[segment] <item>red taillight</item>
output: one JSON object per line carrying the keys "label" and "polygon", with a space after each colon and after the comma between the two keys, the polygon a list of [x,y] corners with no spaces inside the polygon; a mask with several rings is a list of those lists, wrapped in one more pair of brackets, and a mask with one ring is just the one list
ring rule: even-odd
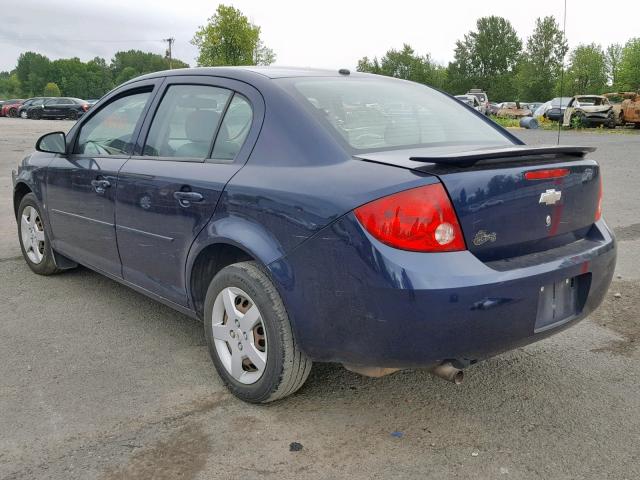
{"label": "red taillight", "polygon": [[542,180],[560,178],[567,176],[570,172],[569,169],[563,168],[557,169],[546,169],[529,171],[524,174],[525,179],[530,180]]}
{"label": "red taillight", "polygon": [[83,103],[82,108],[85,112],[88,111],[89,107],[89,105],[88,104],[84,104]]}
{"label": "red taillight", "polygon": [[599,177],[599,184],[598,199],[595,216],[595,221],[598,221],[602,216],[602,206],[603,192],[602,179],[602,175],[600,172]]}
{"label": "red taillight", "polygon": [[368,232],[383,243],[399,249],[424,252],[440,252],[465,250],[466,248],[461,229],[455,212],[447,194],[441,184],[433,184],[404,191],[376,200],[355,209],[355,215]]}

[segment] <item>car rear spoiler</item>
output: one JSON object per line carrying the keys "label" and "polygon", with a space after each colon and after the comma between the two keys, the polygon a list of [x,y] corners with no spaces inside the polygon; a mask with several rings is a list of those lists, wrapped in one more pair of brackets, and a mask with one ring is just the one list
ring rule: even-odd
{"label": "car rear spoiler", "polygon": [[494,148],[473,150],[429,156],[428,155],[414,156],[409,157],[411,161],[426,163],[431,163],[444,166],[453,166],[460,167],[471,166],[479,162],[494,163],[503,163],[516,162],[524,157],[542,157],[546,160],[555,157],[573,157],[577,160],[583,158],[587,153],[596,151],[596,147],[574,146],[546,146],[532,147],[523,145],[521,146],[513,146],[502,148]]}

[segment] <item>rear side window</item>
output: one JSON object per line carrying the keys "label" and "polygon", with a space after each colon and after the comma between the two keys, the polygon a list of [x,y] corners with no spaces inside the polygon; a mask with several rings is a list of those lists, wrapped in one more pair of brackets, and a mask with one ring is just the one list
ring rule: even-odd
{"label": "rear side window", "polygon": [[246,98],[239,94],[235,94],[227,110],[217,136],[212,154],[212,158],[218,160],[233,160],[241,148],[248,134],[252,123],[253,113],[252,109]]}
{"label": "rear side window", "polygon": [[145,156],[194,158],[203,159],[209,156],[225,108],[232,94],[229,90],[212,86],[200,85],[172,85],[168,89],[163,98],[152,121],[143,152]]}
{"label": "rear side window", "polygon": [[300,97],[322,122],[326,123],[355,151],[393,149],[424,146],[466,144],[480,144],[503,145],[512,143],[501,133],[455,100],[431,88],[414,83],[388,79],[367,78],[281,79],[283,83],[289,82],[293,84],[293,94]]}
{"label": "rear side window", "polygon": [[150,96],[151,91],[145,91],[118,98],[104,106],[83,125],[80,131],[74,152],[79,154],[100,155],[121,155],[130,153],[133,135],[141,115]]}

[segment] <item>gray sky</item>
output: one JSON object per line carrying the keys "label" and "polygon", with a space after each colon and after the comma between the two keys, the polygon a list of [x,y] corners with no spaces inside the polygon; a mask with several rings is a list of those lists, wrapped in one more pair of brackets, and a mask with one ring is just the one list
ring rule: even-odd
{"label": "gray sky", "polygon": [[[430,53],[434,60],[445,64],[452,59],[455,41],[474,28],[477,17],[494,14],[509,19],[523,39],[532,32],[536,16],[554,15],[561,22],[563,0],[459,0],[455,1],[401,0],[324,0],[313,2],[298,0],[228,0],[222,3],[235,5],[253,22],[261,26],[264,43],[276,52],[278,65],[306,66],[335,68],[344,67],[353,68],[362,56],[382,56],[387,49],[409,42],[419,54]],[[76,56],[85,61],[99,55],[109,60],[117,50],[137,49],[163,53],[166,46],[159,39],[175,36],[174,56],[195,66],[196,50],[189,42],[198,26],[214,13],[219,2],[207,0],[187,0],[171,1],[149,0],[2,0],[2,21],[0,25],[0,71],[14,68],[18,56],[22,51],[33,50],[44,54],[52,59]],[[580,43],[622,43],[635,34],[639,36],[640,0],[568,0],[567,37],[572,47]]]}

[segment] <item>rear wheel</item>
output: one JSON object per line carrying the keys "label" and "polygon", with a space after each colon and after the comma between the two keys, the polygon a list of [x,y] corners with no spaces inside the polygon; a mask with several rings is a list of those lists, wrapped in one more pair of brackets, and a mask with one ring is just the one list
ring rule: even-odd
{"label": "rear wheel", "polygon": [[69,120],[77,120],[78,116],[77,112],[73,111],[71,111],[67,114],[66,118]]}
{"label": "rear wheel", "polygon": [[44,223],[35,195],[28,193],[22,200],[18,209],[18,225],[19,237],[22,253],[24,258],[31,270],[40,275],[50,275],[60,271],[56,266],[50,244],[49,238],[45,230]]}
{"label": "rear wheel", "polygon": [[210,283],[205,300],[205,335],[212,360],[217,371],[231,392],[242,400],[253,403],[266,403],[286,397],[299,389],[308,377],[312,363],[296,346],[283,302],[266,272],[256,262],[241,262],[226,267],[219,272]]}
{"label": "rear wheel", "polygon": [[7,114],[8,117],[13,118],[17,117],[17,109],[15,108],[10,108]]}
{"label": "rear wheel", "polygon": [[615,129],[617,124],[616,118],[614,113],[612,112],[611,111],[607,117],[606,126],[611,129]]}

